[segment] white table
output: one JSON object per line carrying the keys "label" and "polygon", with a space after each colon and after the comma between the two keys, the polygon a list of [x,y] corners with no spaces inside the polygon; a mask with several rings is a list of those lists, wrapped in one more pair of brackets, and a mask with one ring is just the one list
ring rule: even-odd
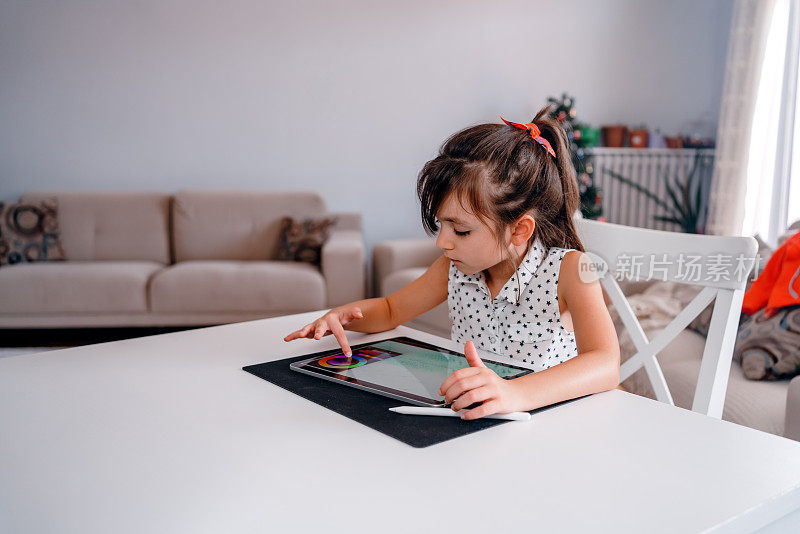
{"label": "white table", "polygon": [[[747,532],[779,520],[780,531],[796,526],[800,504],[800,443],[617,391],[596,394],[537,413],[531,423],[509,423],[418,450],[297,396],[241,370],[242,366],[336,347],[336,339],[283,341],[282,337],[322,314],[318,312],[0,359],[0,532],[71,533],[385,531],[428,532],[694,532]],[[459,349],[459,344],[403,327],[378,334],[347,333],[353,344],[405,335]]]}

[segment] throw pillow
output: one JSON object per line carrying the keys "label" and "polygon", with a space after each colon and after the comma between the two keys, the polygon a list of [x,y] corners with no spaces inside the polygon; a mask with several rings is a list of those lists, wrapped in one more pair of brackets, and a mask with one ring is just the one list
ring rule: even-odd
{"label": "throw pillow", "polygon": [[47,199],[39,202],[25,203],[0,203],[0,266],[20,263],[56,260],[64,260],[65,256],[60,240],[58,221],[58,207],[56,199]]}
{"label": "throw pillow", "polygon": [[278,260],[306,262],[319,267],[321,263],[321,253],[322,247],[329,237],[331,227],[335,225],[337,221],[336,217],[297,220],[288,216],[281,219],[278,243],[278,249],[275,256]]}
{"label": "throw pillow", "polygon": [[744,374],[750,380],[774,380],[793,377],[800,374],[800,353],[797,349],[800,345],[800,305],[784,307],[770,317],[765,317],[765,309],[761,309],[752,315],[743,314],[734,349],[734,359],[741,361]]}

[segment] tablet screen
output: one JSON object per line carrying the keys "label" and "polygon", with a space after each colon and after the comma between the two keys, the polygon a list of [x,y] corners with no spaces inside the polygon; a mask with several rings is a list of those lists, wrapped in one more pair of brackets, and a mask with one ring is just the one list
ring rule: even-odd
{"label": "tablet screen", "polygon": [[[443,400],[438,391],[443,381],[456,370],[469,366],[463,355],[407,338],[396,338],[363,345],[352,347],[352,357],[346,357],[340,350],[334,353],[300,362],[297,368],[303,370],[380,390],[401,395],[406,398],[427,402],[439,402]],[[530,369],[484,360],[485,365],[503,378],[512,378],[530,373]]]}

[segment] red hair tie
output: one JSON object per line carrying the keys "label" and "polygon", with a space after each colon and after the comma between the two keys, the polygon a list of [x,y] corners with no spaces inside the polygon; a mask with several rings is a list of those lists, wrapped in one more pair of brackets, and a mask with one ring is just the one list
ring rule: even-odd
{"label": "red hair tie", "polygon": [[548,141],[543,136],[542,138],[539,128],[534,123],[520,124],[508,121],[501,117],[501,118],[507,125],[529,131],[534,140],[540,144],[556,159],[556,154]]}

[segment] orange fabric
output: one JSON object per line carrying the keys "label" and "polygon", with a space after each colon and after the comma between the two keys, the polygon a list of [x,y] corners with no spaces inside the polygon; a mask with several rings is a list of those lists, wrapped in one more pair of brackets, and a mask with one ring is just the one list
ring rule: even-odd
{"label": "orange fabric", "polygon": [[800,305],[800,231],[790,238],[774,252],[763,271],[753,283],[750,288],[745,294],[742,308],[742,312],[751,315],[766,306],[765,316],[769,317],[773,315],[782,307],[793,305]]}

